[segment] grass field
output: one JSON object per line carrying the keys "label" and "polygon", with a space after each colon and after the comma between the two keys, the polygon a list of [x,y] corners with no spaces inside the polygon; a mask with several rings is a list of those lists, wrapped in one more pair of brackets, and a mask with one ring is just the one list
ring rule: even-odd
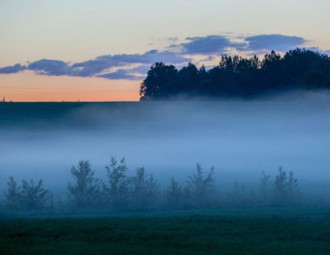
{"label": "grass field", "polygon": [[[220,209],[110,214],[106,213],[44,214],[0,214],[0,255],[28,254],[41,255],[116,254],[120,255],[153,254],[171,255],[180,254],[216,254],[227,255],[243,254],[330,255],[330,208],[267,208],[255,207],[229,208],[218,208]],[[27,152],[22,150],[24,154],[37,155],[34,161],[22,161],[24,167],[29,166],[29,162],[39,162],[42,142],[54,141],[40,138],[46,131],[51,137],[56,133],[55,139],[70,136],[76,131],[92,130],[92,132],[104,131],[102,127],[108,132],[114,130],[114,136],[119,134],[127,140],[127,134],[144,135],[148,130],[152,132],[167,122],[158,122],[161,118],[149,122],[148,116],[154,116],[152,110],[147,114],[148,105],[135,103],[0,103],[0,128],[5,139],[9,133],[8,141],[14,143],[3,147],[4,152],[10,148],[14,156],[17,148],[26,142]],[[53,156],[53,151],[66,154],[58,159],[66,158],[72,148],[79,152],[81,144],[74,141],[75,146],[66,148],[67,143],[51,143],[52,149],[48,155]],[[108,150],[108,146],[123,146],[123,142],[106,143],[104,148],[90,138],[91,151],[103,153]],[[84,112],[86,107],[94,113],[102,112],[100,116]],[[83,132],[80,138],[84,141],[90,132]],[[58,160],[45,161],[46,168]],[[151,135],[151,141],[158,136],[158,131]],[[137,140],[137,151],[141,151],[140,140]],[[171,135],[163,130],[165,139]],[[102,141],[106,138],[110,140],[110,136],[100,136]],[[64,136],[54,132],[63,131]],[[72,128],[74,132],[65,133]],[[128,127],[123,133],[122,127]],[[71,163],[67,166],[63,169],[69,169]],[[18,160],[14,158],[9,164]],[[313,172],[317,176],[324,176]]]}
{"label": "grass field", "polygon": [[20,127],[29,128],[43,128],[74,127],[82,128],[81,123],[85,123],[88,128],[86,121],[86,115],[80,116],[72,115],[72,114],[87,108],[98,109],[105,109],[109,111],[122,111],[133,110],[139,106],[139,104],[135,102],[99,102],[101,103],[94,102],[90,103],[86,102],[45,102],[23,103],[0,103],[0,128],[16,128]]}
{"label": "grass field", "polygon": [[106,216],[91,216],[83,217],[78,215],[69,217],[65,216],[13,218],[1,218],[0,223],[0,255],[21,254],[175,254],[292,254],[330,254],[330,210],[324,209],[308,209],[244,208],[227,208],[225,209],[195,211],[147,213],[136,213]]}

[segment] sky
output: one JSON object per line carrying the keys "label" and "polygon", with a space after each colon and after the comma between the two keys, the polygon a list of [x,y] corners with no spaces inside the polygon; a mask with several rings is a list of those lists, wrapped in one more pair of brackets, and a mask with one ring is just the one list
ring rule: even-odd
{"label": "sky", "polygon": [[262,55],[272,50],[282,52],[299,47],[318,51],[324,54],[330,54],[330,34],[327,26],[330,22],[330,1],[326,0],[303,1],[293,0],[280,1],[266,0],[171,0],[164,1],[156,0],[123,0],[119,1],[109,0],[0,0],[0,96],[13,101],[132,101],[139,100],[139,87],[152,63],[161,61],[181,67],[189,62],[199,65],[212,66],[216,64],[222,54],[238,54],[243,56]]}

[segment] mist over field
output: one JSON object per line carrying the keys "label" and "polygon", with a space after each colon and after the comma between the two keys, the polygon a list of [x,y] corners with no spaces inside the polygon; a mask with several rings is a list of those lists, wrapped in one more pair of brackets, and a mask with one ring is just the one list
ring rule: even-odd
{"label": "mist over field", "polygon": [[299,182],[301,188],[309,187],[310,191],[325,194],[330,194],[330,159],[329,155],[330,143],[330,93],[295,93],[280,97],[253,101],[241,101],[237,100],[215,101],[208,100],[124,103],[61,103],[55,104],[47,103],[18,105],[8,103],[0,105],[0,188],[3,194],[9,175],[18,179],[43,179],[45,187],[58,194],[66,192],[67,184],[71,181],[70,168],[81,160],[89,160],[98,177],[105,177],[105,166],[109,163],[111,156],[126,158],[129,174],[133,174],[137,167],[146,167],[146,171],[159,180],[162,187],[166,187],[172,175],[183,184],[195,169],[196,163],[201,163],[206,171],[214,165],[217,188],[221,191],[232,188],[234,181],[247,185],[257,185],[262,171],[274,176],[280,166],[289,171],[293,171]]}

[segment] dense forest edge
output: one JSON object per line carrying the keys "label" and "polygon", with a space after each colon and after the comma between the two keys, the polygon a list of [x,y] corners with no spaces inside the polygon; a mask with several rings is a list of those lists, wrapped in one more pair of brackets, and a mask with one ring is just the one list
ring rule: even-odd
{"label": "dense forest edge", "polygon": [[190,98],[218,98],[229,99],[233,98],[246,99],[252,99],[265,96],[277,95],[288,92],[301,90],[305,91],[330,90],[330,57],[310,50],[302,49],[297,49],[289,51],[282,56],[278,53],[272,51],[260,59],[255,55],[250,58],[244,58],[236,55],[232,56],[223,55],[218,65],[212,68],[208,69],[203,66],[199,68],[195,65],[191,63],[178,70],[175,66],[159,62],[152,65],[140,87],[140,100],[158,100]]}

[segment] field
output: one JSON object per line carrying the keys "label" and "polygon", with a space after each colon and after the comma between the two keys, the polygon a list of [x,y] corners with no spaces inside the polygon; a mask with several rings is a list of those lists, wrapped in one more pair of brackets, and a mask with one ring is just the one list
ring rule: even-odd
{"label": "field", "polygon": [[[226,198],[226,187],[232,186],[232,173],[228,169],[241,169],[242,165],[232,165],[240,160],[246,169],[256,169],[260,172],[241,172],[240,181],[245,179],[243,174],[258,177],[266,162],[273,160],[277,165],[289,158],[295,160],[294,169],[299,179],[307,170],[309,182],[322,179],[324,187],[319,184],[322,208],[312,208],[319,201],[317,197],[299,207],[242,207],[229,207],[239,203],[219,203],[222,208],[202,210],[132,212],[110,214],[106,212],[97,213],[91,207],[92,212],[65,214],[63,209],[60,214],[28,213],[7,214],[0,210],[0,255],[32,254],[37,255],[116,254],[120,255],[139,254],[217,254],[226,255],[245,254],[330,255],[330,210],[328,200],[328,154],[325,148],[329,148],[327,113],[319,115],[311,111],[309,116],[316,116],[311,126],[309,118],[305,123],[306,113],[300,114],[299,106],[285,116],[286,109],[271,104],[264,108],[265,114],[260,113],[258,104],[242,109],[241,105],[231,104],[220,105],[202,104],[195,108],[190,105],[177,105],[165,104],[158,108],[148,103],[5,103],[0,105],[1,155],[0,190],[5,190],[7,177],[11,175],[18,179],[45,179],[45,188],[56,182],[65,187],[68,181],[64,178],[72,165],[79,159],[91,160],[97,171],[104,171],[104,165],[110,155],[123,155],[133,161],[133,168],[146,160],[153,174],[159,170],[154,165],[169,169],[174,165],[193,165],[200,159],[200,155],[207,154],[201,161],[205,164],[215,164],[219,172],[219,183]],[[276,128],[278,123],[290,124],[288,129]],[[241,127],[242,120],[259,124]],[[298,121],[291,123],[291,116],[299,116]],[[187,174],[173,169],[173,173],[183,176]],[[240,193],[250,195],[249,190],[239,189]],[[224,162],[233,155],[235,161]],[[250,146],[256,142],[253,155]],[[175,164],[167,165],[170,160],[176,160]],[[312,163],[318,167],[308,169]],[[293,131],[299,135],[292,138]],[[174,154],[166,154],[174,149]]]}
{"label": "field", "polygon": [[118,215],[84,216],[79,215],[63,216],[43,216],[19,218],[6,218],[4,215],[0,221],[0,255],[21,254],[124,254],[261,254],[330,254],[330,209],[282,208],[226,208],[213,210],[169,212],[135,213],[127,213]]}
{"label": "field", "polygon": [[86,122],[87,115],[83,115],[73,116],[72,114],[81,109],[89,108],[98,109],[102,108],[121,111],[138,107],[138,104],[134,102],[108,102],[100,103],[92,102],[94,103],[82,102],[46,102],[24,103],[16,103],[0,103],[0,128],[15,128],[19,127],[30,128],[39,128],[37,129],[56,127],[81,127],[81,123],[88,124],[91,124]]}

